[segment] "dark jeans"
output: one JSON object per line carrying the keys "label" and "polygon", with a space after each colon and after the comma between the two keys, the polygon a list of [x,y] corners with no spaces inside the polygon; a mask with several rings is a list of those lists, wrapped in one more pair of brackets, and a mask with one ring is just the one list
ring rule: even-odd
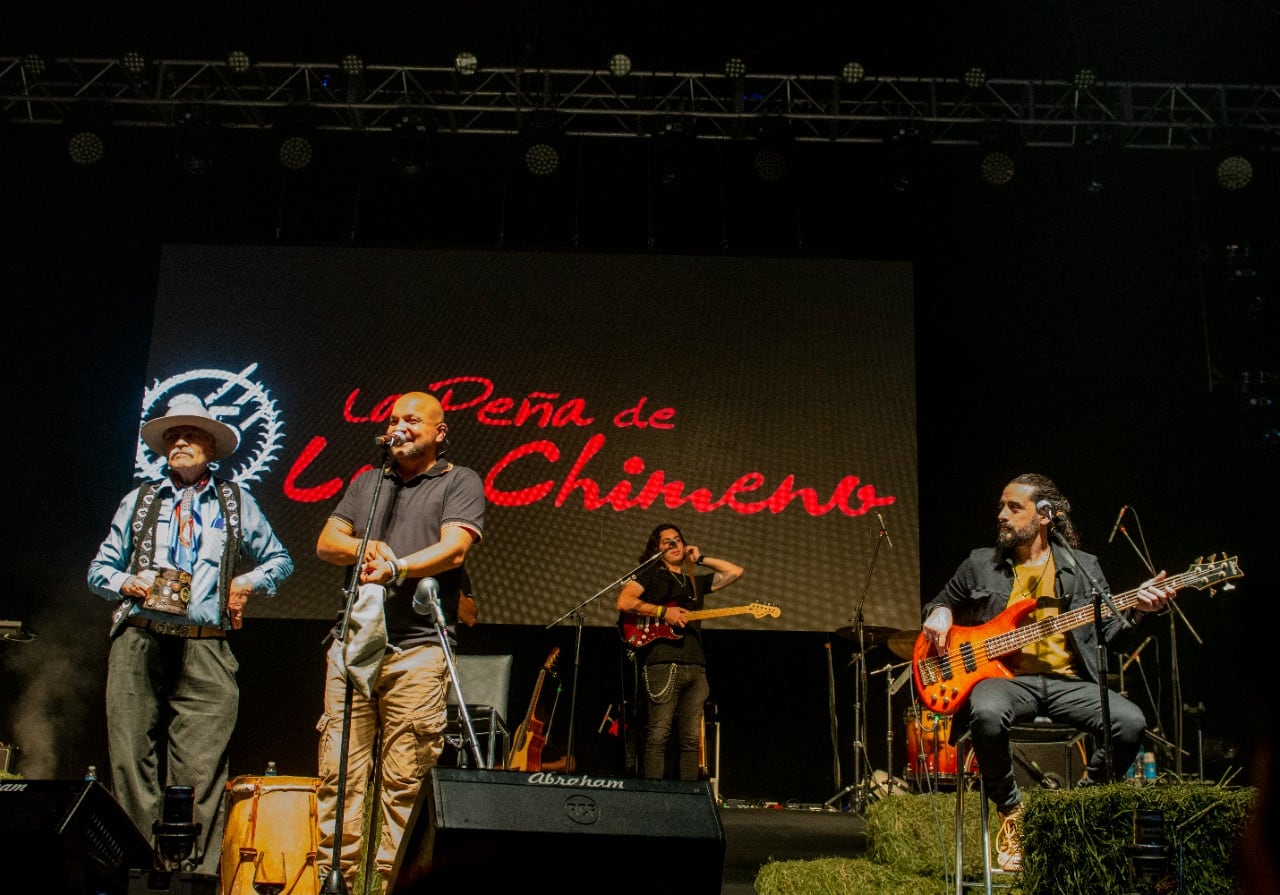
{"label": "dark jeans", "polygon": [[[1026,675],[1008,679],[985,679],[975,686],[970,698],[971,719],[969,726],[978,767],[988,796],[999,809],[1010,809],[1022,801],[1014,773],[1009,737],[1012,724],[1030,722],[1037,717],[1047,717],[1055,722],[1070,724],[1092,736],[1094,747],[1086,768],[1086,778],[1095,783],[1108,782],[1103,770],[1105,761],[1100,694],[1098,684],[1077,679],[1050,675]],[[1146,720],[1141,708],[1113,691],[1108,691],[1113,757],[1110,763],[1111,780],[1122,776],[1139,751]]]}
{"label": "dark jeans", "polygon": [[672,734],[673,725],[678,719],[679,777],[686,782],[698,780],[701,737],[704,706],[711,693],[703,665],[664,663],[644,666],[641,677],[648,701],[648,716],[643,765],[644,778],[661,779],[665,772],[667,744]]}

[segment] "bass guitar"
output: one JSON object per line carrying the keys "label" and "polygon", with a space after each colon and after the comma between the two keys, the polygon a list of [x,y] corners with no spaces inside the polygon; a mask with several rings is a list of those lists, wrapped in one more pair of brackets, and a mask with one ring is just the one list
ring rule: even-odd
{"label": "bass guitar", "polygon": [[540,712],[541,693],[547,676],[554,674],[554,667],[558,657],[559,647],[553,647],[539,674],[526,715],[513,736],[513,743],[508,759],[507,767],[511,770],[532,771],[542,770],[542,753],[546,740],[546,728],[548,721],[544,712]]}
{"label": "bass guitar", "polygon": [[[621,612],[618,623],[619,631],[625,645],[632,649],[639,649],[658,639],[680,640],[683,635],[676,629],[656,617],[639,615],[631,612]],[[776,618],[780,616],[780,607],[765,603],[754,603],[742,606],[690,611],[685,614],[688,621],[745,614],[751,614],[758,619],[767,616]],[[679,603],[670,603],[669,608]]]}
{"label": "bass guitar", "polygon": [[[1024,625],[1024,621],[1036,607],[1036,600],[1022,600],[984,624],[971,627],[953,626],[949,632],[944,655],[930,655],[933,646],[921,631],[913,648],[913,676],[916,688],[927,711],[950,716],[961,708],[978,682],[988,678],[1014,676],[998,658],[1055,634],[1093,623],[1095,607],[1088,605]],[[1202,590],[1243,575],[1234,556],[1220,560],[1198,561],[1188,571],[1165,579],[1163,584],[1180,589],[1191,587]],[[1138,605],[1139,588],[1112,597],[1118,611]],[[1112,615],[1111,607],[1103,605],[1103,616]]]}

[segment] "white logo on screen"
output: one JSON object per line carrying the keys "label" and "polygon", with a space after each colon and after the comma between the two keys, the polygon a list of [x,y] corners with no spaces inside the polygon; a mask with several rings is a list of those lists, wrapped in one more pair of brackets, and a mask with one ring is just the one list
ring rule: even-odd
{"label": "white logo on screen", "polygon": [[[238,373],[213,369],[195,369],[158,381],[144,392],[141,418],[143,422],[164,411],[170,398],[177,393],[193,393],[198,395],[215,418],[236,428],[241,436],[239,448],[232,457],[238,463],[234,469],[220,469],[218,474],[242,484],[261,480],[283,445],[283,422],[275,401],[261,383],[249,378],[258,367],[256,362]],[[139,437],[136,462],[140,475],[147,480],[164,477],[167,458],[156,456]],[[219,463],[214,462],[210,468],[219,469]]]}

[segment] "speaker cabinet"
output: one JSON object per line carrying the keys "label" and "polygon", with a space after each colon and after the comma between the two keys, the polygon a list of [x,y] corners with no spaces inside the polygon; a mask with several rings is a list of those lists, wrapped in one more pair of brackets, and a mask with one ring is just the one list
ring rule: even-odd
{"label": "speaker cabinet", "polygon": [[449,883],[487,888],[509,884],[532,890],[607,891],[611,893],[706,893],[716,895],[721,892],[726,846],[721,819],[708,782],[649,781],[632,778],[598,777],[583,773],[500,771],[435,766],[424,782],[396,858],[389,891],[393,895],[444,891]]}
{"label": "speaker cabinet", "polygon": [[152,847],[111,794],[100,783],[72,780],[35,780],[13,779],[0,782],[0,850],[5,866],[22,878],[39,882],[46,891],[76,895],[125,895],[130,885],[130,869],[154,867]]}
{"label": "speaker cabinet", "polygon": [[1013,742],[1012,747],[1014,776],[1021,788],[1072,789],[1083,775],[1086,759],[1083,738],[1077,737],[1070,740],[1043,742]]}

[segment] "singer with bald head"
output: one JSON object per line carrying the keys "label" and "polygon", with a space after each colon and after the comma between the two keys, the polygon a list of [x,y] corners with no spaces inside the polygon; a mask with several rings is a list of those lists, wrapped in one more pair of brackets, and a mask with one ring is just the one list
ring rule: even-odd
{"label": "singer with bald head", "polygon": [[[1093,736],[1094,748],[1079,785],[1096,785],[1121,775],[1137,755],[1146,720],[1141,708],[1114,691],[1107,691],[1112,756],[1106,756],[1097,631],[1092,623],[1051,634],[999,658],[1012,677],[992,676],[977,681],[951,727],[953,741],[967,727],[987,795],[998,809],[1002,824],[997,839],[997,860],[1001,870],[1020,870],[1022,853],[1017,826],[1023,800],[1014,775],[1010,739],[1010,726],[1043,717],[1073,726]],[[1031,610],[1024,623],[1041,622],[1092,603],[1095,584],[1104,593],[1108,587],[1096,556],[1079,550],[1081,540],[1069,516],[1072,506],[1053,481],[1040,474],[1022,474],[1006,484],[997,504],[995,545],[972,551],[937,596],[923,607],[922,637],[938,655],[955,650],[959,626],[972,627],[990,622],[1007,610],[1025,606]],[[1162,607],[1174,594],[1162,571],[1140,588],[1133,608],[1106,618],[1101,635],[1108,647],[1121,648],[1142,638],[1140,620]]]}
{"label": "singer with bald head", "polygon": [[[357,666],[336,636],[342,629],[341,613],[327,657],[323,715],[320,722],[319,873],[324,880],[337,864],[350,892],[361,858],[366,782],[378,772],[381,831],[373,862],[384,891],[421,782],[443,753],[448,669],[440,637],[453,637],[454,622],[475,623],[465,559],[483,534],[485,507],[483,484],[477,473],[444,457],[449,429],[439,400],[424,392],[409,392],[395,401],[383,432],[372,440],[384,453],[384,463],[355,478],[330,514],[317,541],[318,558],[344,568],[359,564],[360,602],[351,612],[363,625],[346,631],[349,642],[356,631],[385,630],[385,651],[381,639],[373,640],[372,660]],[[344,708],[349,686],[352,690],[341,845],[334,844]],[[435,579],[446,624],[442,632],[421,599],[423,579]],[[360,553],[375,491],[379,495],[365,549]]]}

